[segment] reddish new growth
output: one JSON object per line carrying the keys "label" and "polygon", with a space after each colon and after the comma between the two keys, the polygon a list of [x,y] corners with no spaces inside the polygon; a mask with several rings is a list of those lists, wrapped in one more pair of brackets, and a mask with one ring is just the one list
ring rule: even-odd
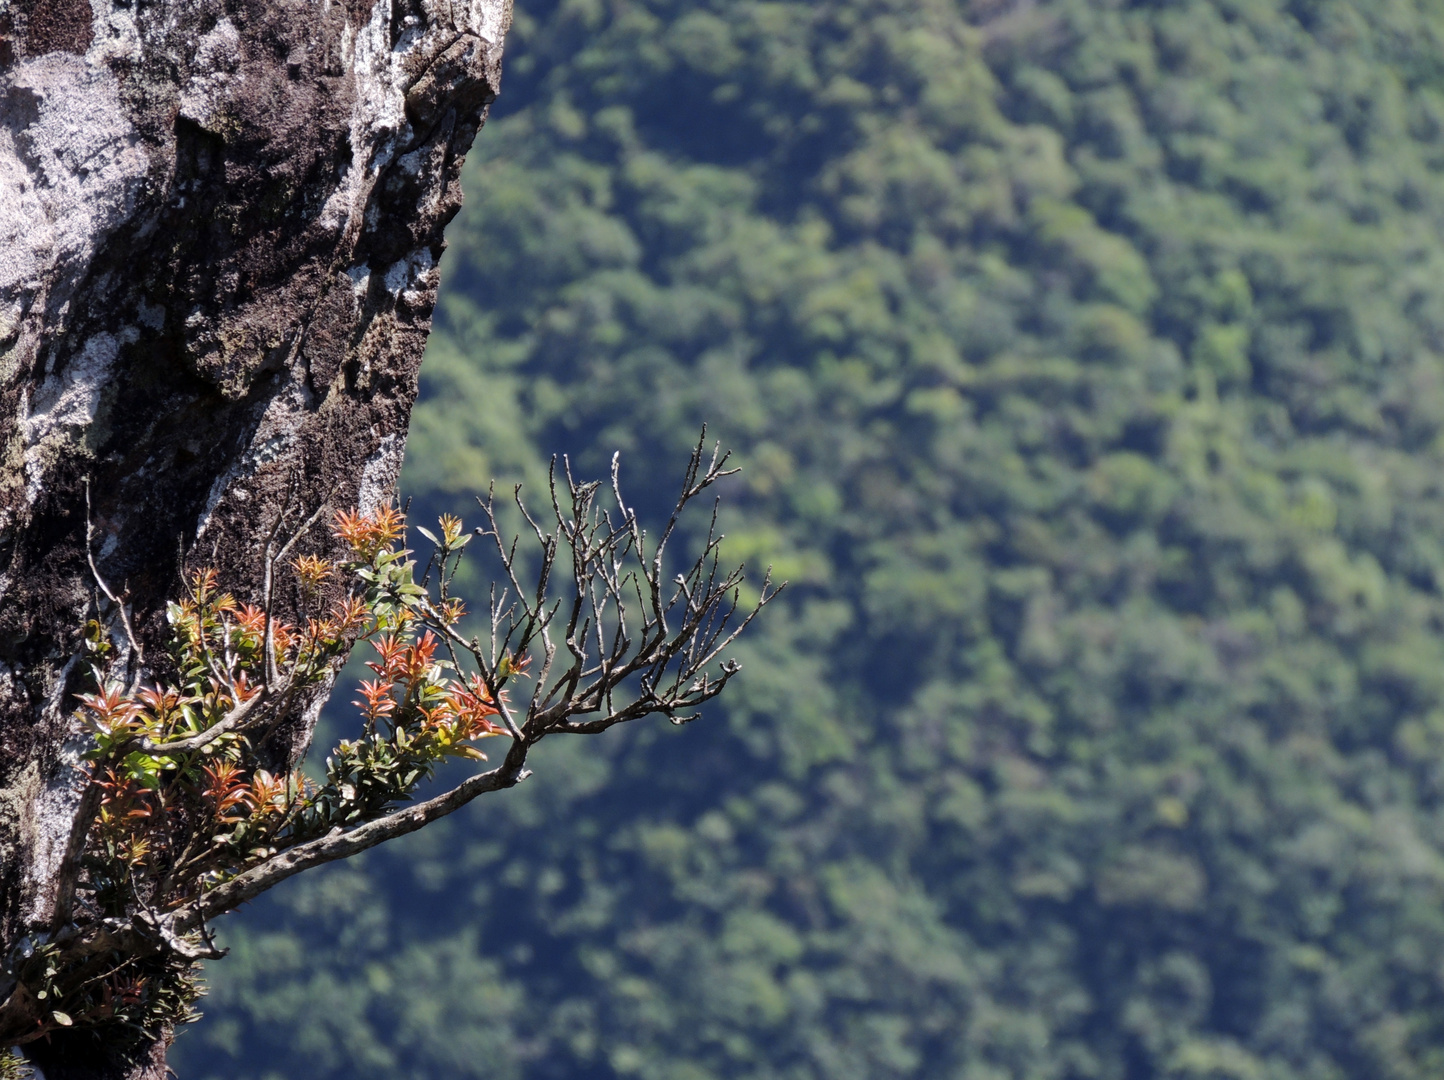
{"label": "reddish new growth", "polygon": [[357,557],[369,562],[378,553],[400,538],[404,534],[405,524],[403,515],[397,509],[386,507],[369,517],[356,512],[338,512],[335,517],[335,534],[348,544]]}

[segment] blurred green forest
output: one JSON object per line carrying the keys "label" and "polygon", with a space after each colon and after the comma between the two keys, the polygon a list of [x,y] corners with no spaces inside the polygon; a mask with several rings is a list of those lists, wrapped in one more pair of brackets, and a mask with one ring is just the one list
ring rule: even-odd
{"label": "blurred green forest", "polygon": [[537,484],[553,451],[600,475],[615,448],[639,506],[659,510],[703,421],[745,465],[723,508],[730,552],[793,582],[739,651],[745,674],[705,721],[543,745],[535,778],[393,848],[292,883],[223,928],[233,957],[212,967],[208,1017],[175,1046],[186,1080],[724,1080],[1390,1080],[1444,1075],[1444,1],[1384,0],[519,0],[503,96],[468,165],[404,480],[419,518],[459,509],[492,477]]}

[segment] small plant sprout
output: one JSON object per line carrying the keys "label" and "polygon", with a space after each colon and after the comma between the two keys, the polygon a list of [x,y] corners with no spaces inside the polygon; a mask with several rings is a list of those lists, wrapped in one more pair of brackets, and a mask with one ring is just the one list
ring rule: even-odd
{"label": "small plant sprout", "polygon": [[[404,515],[397,508],[333,513],[331,557],[290,552],[321,519],[318,511],[283,544],[278,520],[263,551],[262,594],[247,603],[224,589],[218,569],[195,569],[169,610],[169,663],[145,667],[128,621],[114,644],[97,619],[86,631],[94,684],[78,698],[78,717],[89,737],[84,790],[62,868],[52,925],[21,940],[3,961],[11,990],[0,1008],[0,1047],[17,1047],[62,1027],[119,1025],[147,1038],[193,1018],[198,960],[219,956],[208,923],[300,871],[355,854],[448,815],[482,794],[510,787],[526,777],[529,750],[551,735],[592,733],[655,714],[683,724],[739,671],[725,651],[777,591],[765,576],[755,605],[738,609],[742,569],[721,569],[715,501],[696,561],[675,573],[667,561],[684,513],[728,471],[727,455],[698,442],[669,520],[651,537],[622,498],[615,456],[609,483],[577,482],[566,459],[551,469],[547,512],[536,516],[514,492],[534,551],[503,535],[494,493],[479,501],[481,525],[471,531],[450,514],[420,534],[432,548],[418,577]],[[273,735],[329,687],[351,649],[366,648],[370,673],[355,690],[356,728],[331,750],[317,779],[276,766]],[[500,573],[479,620],[471,620],[452,587],[469,543],[483,540]],[[416,790],[449,758],[474,763],[479,771],[418,802]],[[288,578],[299,601],[293,623],[281,619],[273,594]]]}

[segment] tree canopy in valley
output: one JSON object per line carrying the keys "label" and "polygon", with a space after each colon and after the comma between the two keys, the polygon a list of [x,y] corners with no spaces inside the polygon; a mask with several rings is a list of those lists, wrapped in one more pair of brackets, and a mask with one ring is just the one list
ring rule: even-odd
{"label": "tree canopy in valley", "polygon": [[745,466],[723,506],[728,552],[792,582],[747,642],[731,698],[682,731],[663,725],[538,751],[538,776],[407,843],[288,887],[222,935],[235,954],[214,970],[206,1020],[175,1047],[182,1076],[226,1078],[929,1080],[1324,1080],[1438,1077],[1444,1066],[1444,19],[1438,0],[536,0],[518,5],[503,96],[467,167],[467,204],[455,223],[405,473],[414,517],[469,510],[465,495],[489,477],[537,485],[553,451],[602,476],[615,449],[643,511],[658,513],[703,422]]}

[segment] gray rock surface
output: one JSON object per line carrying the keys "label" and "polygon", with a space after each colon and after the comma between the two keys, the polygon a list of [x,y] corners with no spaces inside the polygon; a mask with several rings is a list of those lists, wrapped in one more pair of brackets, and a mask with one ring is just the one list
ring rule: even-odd
{"label": "gray rock surface", "polygon": [[[372,506],[392,496],[435,296],[443,227],[460,206],[459,166],[498,88],[508,0],[0,0],[0,952],[51,918],[55,873],[77,799],[79,736],[70,713],[85,620],[96,615],[118,629],[117,611],[99,595],[86,559],[87,536],[102,577],[125,598],[148,658],[163,655],[165,601],[177,592],[182,567],[217,565],[234,591],[255,594],[264,536],[283,508],[297,522],[319,507]],[[93,1045],[48,1050],[48,1077],[119,1075]],[[293,758],[306,745],[316,701],[269,748],[276,758]],[[331,543],[318,524],[310,548]]]}

